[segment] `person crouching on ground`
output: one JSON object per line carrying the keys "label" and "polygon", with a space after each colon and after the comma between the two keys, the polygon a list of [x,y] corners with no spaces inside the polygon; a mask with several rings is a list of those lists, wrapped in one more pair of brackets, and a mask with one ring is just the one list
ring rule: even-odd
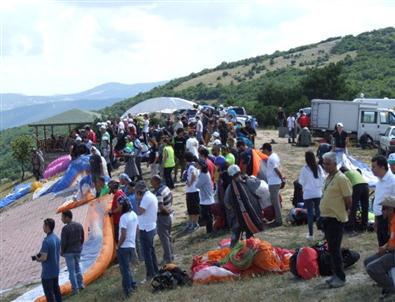
{"label": "person crouching on ground", "polygon": [[206,222],[206,230],[207,234],[211,234],[213,230],[213,219],[211,209],[211,207],[214,203],[214,196],[213,185],[207,165],[206,160],[202,159],[197,162],[197,166],[200,171],[196,184],[196,188],[199,189],[200,208],[200,212],[202,220]]}
{"label": "person crouching on ground", "polygon": [[372,279],[382,288],[382,292],[380,298],[382,299],[394,294],[395,293],[394,282],[391,276],[391,269],[395,267],[395,257],[394,253],[395,249],[395,197],[388,197],[383,200],[382,207],[383,216],[389,221],[390,238],[387,243],[379,247],[377,253],[365,259],[364,263],[367,272]]}
{"label": "person crouching on ground", "polygon": [[41,262],[42,266],[42,270],[41,279],[44,293],[47,301],[52,302],[52,301],[61,302],[62,298],[59,285],[59,271],[60,249],[60,241],[57,235],[54,234],[53,231],[55,227],[55,222],[52,218],[48,218],[44,220],[43,227],[43,231],[48,235],[44,238],[40,252],[36,255],[31,257],[33,261]]}
{"label": "person crouching on ground", "polygon": [[61,255],[65,258],[68,272],[69,272],[69,278],[72,288],[72,294],[78,294],[79,290],[84,289],[83,280],[82,274],[80,266],[80,259],[82,248],[84,241],[84,231],[83,227],[80,223],[72,221],[73,216],[72,211],[68,210],[63,212],[61,217],[62,221],[65,225],[62,229],[61,236]]}
{"label": "person crouching on ground", "polygon": [[119,264],[120,271],[122,276],[122,285],[125,296],[128,297],[136,288],[136,284],[133,278],[132,272],[130,268],[130,264],[132,259],[135,254],[135,245],[137,225],[137,216],[131,207],[130,203],[126,202],[122,204],[122,214],[120,219],[119,228],[119,237],[117,247],[117,256]]}
{"label": "person crouching on ground", "polygon": [[347,210],[351,207],[352,201],[352,187],[350,182],[345,175],[338,171],[337,167],[336,152],[329,152],[323,155],[323,162],[324,168],[328,175],[324,185],[323,194],[320,205],[320,209],[325,237],[328,243],[328,249],[330,254],[333,276],[326,281],[330,288],[336,288],[344,286],[346,279],[343,267],[343,261],[341,251],[341,245],[343,234],[343,224],[348,221],[348,215]]}

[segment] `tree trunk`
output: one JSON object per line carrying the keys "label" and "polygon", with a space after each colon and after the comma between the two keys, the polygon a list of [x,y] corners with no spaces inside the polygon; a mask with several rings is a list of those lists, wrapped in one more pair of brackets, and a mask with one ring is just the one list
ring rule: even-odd
{"label": "tree trunk", "polygon": [[25,180],[24,179],[25,173],[24,165],[22,161],[21,165],[22,171],[22,176],[21,181]]}

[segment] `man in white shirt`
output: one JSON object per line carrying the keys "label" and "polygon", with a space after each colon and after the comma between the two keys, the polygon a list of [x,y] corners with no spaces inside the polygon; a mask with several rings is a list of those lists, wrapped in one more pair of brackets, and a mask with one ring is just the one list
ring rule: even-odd
{"label": "man in white shirt", "polygon": [[177,134],[177,130],[181,128],[184,128],[183,124],[181,120],[181,118],[182,117],[178,116],[176,118],[176,123],[174,125],[174,136],[178,135]]}
{"label": "man in white shirt", "polygon": [[272,147],[270,143],[266,143],[262,145],[261,149],[263,153],[269,156],[267,162],[267,178],[271,200],[275,213],[275,222],[274,226],[282,226],[281,207],[279,197],[279,193],[280,189],[284,187],[285,183],[285,178],[282,174],[280,170],[280,160],[277,154],[272,151]]}
{"label": "man in white shirt", "polygon": [[132,210],[130,202],[123,202],[122,205],[122,215],[120,219],[119,228],[119,237],[117,247],[117,257],[119,262],[119,266],[122,277],[122,285],[125,296],[127,297],[134,291],[136,287],[130,267],[131,258],[134,253],[136,237],[136,233],[138,222],[137,216]]}
{"label": "man in white shirt", "polygon": [[373,211],[375,215],[375,228],[377,233],[377,237],[379,246],[383,246],[387,242],[389,238],[388,225],[388,220],[383,217],[381,204],[386,197],[391,197],[395,196],[395,175],[389,170],[388,165],[387,159],[382,155],[378,155],[373,157],[371,161],[372,165],[372,172],[379,180],[376,184],[375,192],[375,196],[373,206]]}
{"label": "man in white shirt", "polygon": [[198,150],[199,146],[199,142],[195,136],[194,132],[192,131],[189,132],[189,137],[186,142],[186,151],[188,151],[192,153],[197,159],[199,155]]}
{"label": "man in white shirt", "polygon": [[290,113],[287,119],[288,135],[288,143],[291,143],[291,139],[292,139],[292,143],[295,143],[295,117]]}
{"label": "man in white shirt", "polygon": [[135,187],[135,192],[136,200],[138,203],[138,218],[140,241],[144,258],[146,269],[146,280],[152,279],[158,272],[158,267],[157,260],[155,252],[154,243],[154,238],[156,234],[156,226],[158,207],[158,202],[157,198],[153,193],[149,191],[144,181],[138,181]]}
{"label": "man in white shirt", "polygon": [[147,146],[148,143],[149,125],[149,119],[148,114],[144,114],[143,132],[144,142]]}
{"label": "man in white shirt", "polygon": [[203,124],[199,116],[197,114],[196,119],[196,137],[199,143],[202,143],[203,141]]}

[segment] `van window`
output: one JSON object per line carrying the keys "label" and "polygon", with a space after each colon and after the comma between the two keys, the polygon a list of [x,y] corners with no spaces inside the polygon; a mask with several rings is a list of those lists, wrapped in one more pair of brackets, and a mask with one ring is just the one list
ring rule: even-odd
{"label": "van window", "polygon": [[395,116],[393,112],[389,112],[388,117],[389,115],[389,124],[391,125],[395,125]]}
{"label": "van window", "polygon": [[386,111],[382,112],[380,112],[380,123],[383,124],[390,124],[390,112]]}
{"label": "van window", "polygon": [[361,123],[377,123],[377,112],[375,111],[362,111],[361,114]]}

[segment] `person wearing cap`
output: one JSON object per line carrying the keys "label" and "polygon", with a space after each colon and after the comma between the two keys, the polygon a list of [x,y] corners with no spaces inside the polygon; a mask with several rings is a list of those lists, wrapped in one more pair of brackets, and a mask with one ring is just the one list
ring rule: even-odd
{"label": "person wearing cap", "polygon": [[279,196],[279,192],[285,185],[285,178],[282,173],[280,169],[280,159],[277,153],[273,152],[272,147],[270,143],[264,143],[261,148],[262,153],[266,154],[268,156],[267,165],[267,180],[269,187],[272,205],[274,207],[275,215],[275,219],[276,221],[274,226],[282,226],[281,208]]}
{"label": "person wearing cap", "polygon": [[336,288],[345,286],[346,278],[343,266],[343,260],[341,250],[341,245],[343,234],[343,226],[348,220],[348,214],[347,210],[350,209],[352,202],[352,187],[351,183],[346,176],[337,169],[337,156],[335,152],[329,152],[323,155],[323,161],[324,169],[328,174],[328,175],[324,184],[323,193],[320,204],[320,213],[326,240],[328,243],[328,249],[330,256],[333,275],[331,278],[326,281],[330,288]]}
{"label": "person wearing cap", "polygon": [[228,224],[230,225],[232,234],[231,237],[231,247],[235,246],[244,232],[245,232],[247,239],[251,237],[256,233],[262,231],[264,227],[264,223],[262,219],[262,210],[259,203],[258,198],[254,193],[253,195],[249,182],[254,181],[261,182],[258,179],[242,175],[239,166],[235,165],[231,165],[228,169],[228,173],[232,180],[225,192],[224,201],[227,211]]}
{"label": "person wearing cap", "polygon": [[300,115],[297,119],[297,124],[298,124],[300,129],[303,129],[305,127],[309,128],[310,126],[310,121],[309,117],[305,114],[303,110],[300,110]]}
{"label": "person wearing cap", "polygon": [[344,127],[342,123],[340,122],[336,124],[336,129],[332,134],[333,139],[332,144],[332,149],[333,151],[346,153],[349,142],[349,138],[348,134],[345,130],[344,132]]}
{"label": "person wearing cap", "polygon": [[157,227],[157,232],[162,245],[163,253],[163,259],[162,263],[165,264],[171,263],[174,259],[173,252],[172,238],[171,236],[172,220],[173,208],[172,210],[173,197],[172,193],[169,187],[163,184],[160,175],[155,175],[151,177],[151,185],[154,193],[158,200]]}
{"label": "person wearing cap", "polygon": [[129,176],[125,173],[122,173],[118,176],[119,180],[120,188],[125,194],[127,188],[126,188],[128,183],[132,181]]}
{"label": "person wearing cap", "polygon": [[376,282],[378,286],[382,288],[380,299],[383,299],[393,295],[395,292],[394,283],[391,275],[391,271],[395,266],[395,214],[394,216],[395,208],[395,195],[390,197],[386,197],[382,203],[382,211],[383,215],[388,222],[388,227],[390,231],[390,236],[387,242],[379,247],[377,253],[365,259],[364,264],[368,275]]}
{"label": "person wearing cap", "polygon": [[100,150],[103,150],[104,146],[105,148],[105,143],[104,141],[106,140],[111,143],[110,135],[108,131],[107,132],[107,127],[105,125],[101,125],[100,128],[101,137],[100,140]]}
{"label": "person wearing cap", "polygon": [[395,174],[395,153],[393,153],[389,155],[387,160],[390,167],[391,172],[394,174]]}
{"label": "person wearing cap", "polygon": [[375,228],[377,235],[378,245],[381,246],[385,244],[389,239],[388,228],[388,223],[387,219],[383,216],[381,203],[383,202],[386,197],[395,196],[395,175],[390,171],[389,171],[387,159],[382,155],[378,155],[373,157],[371,161],[372,169],[373,174],[378,178],[375,189],[375,196],[373,204],[373,211],[375,215]]}
{"label": "person wearing cap", "polygon": [[106,162],[106,165],[109,177],[111,178],[112,167],[111,160],[111,156],[112,152],[110,142],[108,138],[104,136],[103,141],[102,155]]}
{"label": "person wearing cap", "polygon": [[135,190],[136,198],[138,205],[138,220],[140,239],[146,270],[146,279],[142,282],[150,280],[158,273],[158,267],[154,244],[154,238],[156,234],[157,223],[158,201],[157,197],[153,193],[149,191],[144,181],[141,180],[136,183]]}
{"label": "person wearing cap", "polygon": [[200,159],[197,163],[197,167],[200,172],[196,184],[196,188],[199,189],[200,210],[200,214],[202,219],[206,224],[206,230],[207,234],[211,234],[213,230],[213,219],[211,211],[211,207],[214,203],[214,197],[213,182],[211,178],[209,173],[208,166],[205,159]]}

